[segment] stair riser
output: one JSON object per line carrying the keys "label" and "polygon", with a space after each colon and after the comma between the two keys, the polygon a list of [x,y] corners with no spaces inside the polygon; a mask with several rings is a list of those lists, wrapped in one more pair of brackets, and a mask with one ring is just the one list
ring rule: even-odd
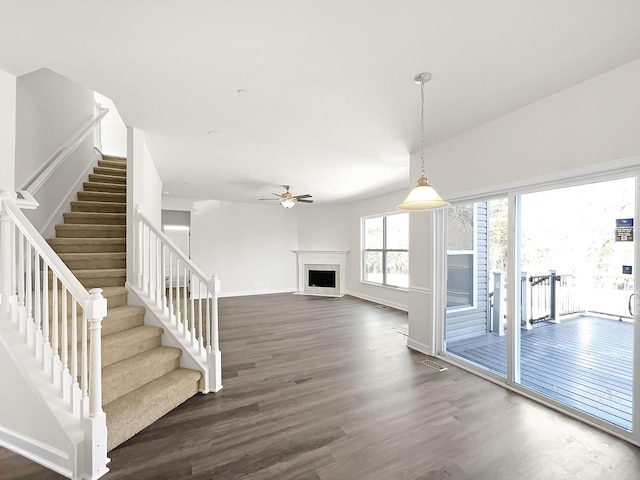
{"label": "stair riser", "polygon": [[108,193],[102,192],[82,191],[77,193],[78,200],[81,201],[107,202],[114,203],[126,203],[126,194],[120,193]]}
{"label": "stair riser", "polygon": [[110,175],[93,174],[89,174],[89,181],[99,183],[106,183],[120,185],[126,185],[126,177]]}
{"label": "stair riser", "polygon": [[100,165],[94,168],[94,174],[98,175],[111,176],[122,177],[126,179],[126,167],[118,166],[114,168],[109,166]]}
{"label": "stair riser", "polygon": [[129,342],[124,342],[116,347],[105,346],[107,338],[105,338],[103,342],[102,361],[103,367],[109,366],[114,364],[136,354],[142,353],[157,347],[161,345],[160,336],[149,338],[133,343]]}
{"label": "stair riser", "polygon": [[107,314],[107,317],[102,326],[102,336],[107,336],[133,328],[142,326],[144,323],[144,311],[139,311],[133,310],[125,315],[111,315]]}
{"label": "stair riser", "polygon": [[88,182],[84,182],[83,185],[84,191],[89,192],[98,192],[121,193],[126,193],[126,186],[122,185],[109,184]]}
{"label": "stair riser", "polygon": [[126,274],[121,277],[112,277],[101,279],[86,279],[78,278],[83,286],[87,289],[96,288],[100,288],[112,286],[124,286],[126,281]]}
{"label": "stair riser", "polygon": [[105,228],[97,227],[91,228],[88,226],[82,227],[65,225],[63,226],[56,226],[56,234],[58,238],[126,238],[126,226],[114,226],[111,228]]}
{"label": "stair riser", "polygon": [[70,253],[119,253],[126,252],[126,243],[118,244],[100,244],[96,245],[92,244],[84,244],[79,242],[76,244],[69,244],[61,245],[55,243],[51,245],[54,251],[59,254]]}
{"label": "stair riser", "polygon": [[75,202],[71,202],[71,212],[96,213],[115,213],[126,214],[126,204],[120,204],[104,202],[77,202],[73,201]]}
{"label": "stair riser", "polygon": [[88,214],[75,212],[63,213],[64,223],[68,225],[76,224],[111,225],[126,225],[126,216],[123,214]]}
{"label": "stair riser", "polygon": [[[127,292],[122,292],[124,293],[113,295],[104,295],[107,300],[108,310],[127,305]],[[47,298],[49,318],[52,318],[53,306],[53,291],[50,290]],[[63,302],[63,295],[61,290],[58,291],[58,318],[62,318]],[[71,294],[67,293],[67,317],[71,318],[73,300]],[[81,319],[83,309],[79,304],[77,307],[77,314]]]}
{"label": "stair riser", "polygon": [[84,259],[62,260],[70,270],[90,269],[92,270],[107,269],[126,269],[126,258],[112,259],[103,259],[97,258],[88,260]]}
{"label": "stair riser", "polygon": [[126,172],[126,162],[121,162],[109,160],[99,160],[98,163],[98,167],[121,170]]}

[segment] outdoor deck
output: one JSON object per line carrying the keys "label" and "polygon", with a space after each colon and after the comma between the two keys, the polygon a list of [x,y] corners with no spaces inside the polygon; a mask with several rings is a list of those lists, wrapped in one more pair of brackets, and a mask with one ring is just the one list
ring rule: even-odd
{"label": "outdoor deck", "polygon": [[[521,330],[521,384],[539,393],[626,429],[631,429],[632,411],[632,379],[633,323],[592,316],[581,316],[561,320],[560,324],[542,323],[535,325],[533,330]],[[491,334],[450,343],[446,346],[449,352],[478,364],[502,375],[506,375],[506,336],[501,337]]]}

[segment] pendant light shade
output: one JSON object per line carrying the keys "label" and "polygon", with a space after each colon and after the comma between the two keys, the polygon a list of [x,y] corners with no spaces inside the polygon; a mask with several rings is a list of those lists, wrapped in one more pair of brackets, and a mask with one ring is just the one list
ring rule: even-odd
{"label": "pendant light shade", "polygon": [[397,208],[401,210],[432,210],[449,207],[449,203],[443,200],[436,191],[429,183],[426,177],[420,177],[417,186],[412,189],[406,198]]}
{"label": "pendant light shade", "polygon": [[417,186],[412,189],[406,198],[397,208],[401,210],[434,210],[448,207],[450,204],[442,199],[433,187],[429,183],[425,175],[424,158],[424,84],[431,79],[431,73],[424,72],[417,75],[414,79],[415,83],[421,84],[421,147],[420,151],[421,155],[421,175],[418,181]]}

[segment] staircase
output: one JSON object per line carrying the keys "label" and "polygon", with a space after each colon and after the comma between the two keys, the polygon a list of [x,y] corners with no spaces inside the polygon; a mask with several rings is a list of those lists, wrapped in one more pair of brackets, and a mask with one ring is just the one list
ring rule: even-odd
{"label": "staircase", "polygon": [[179,367],[182,349],[161,345],[162,328],[144,324],[145,308],[127,304],[126,273],[126,159],[105,156],[94,169],[82,191],[77,194],[78,200],[71,202],[71,211],[64,214],[64,224],[56,226],[56,238],[47,241],[86,288],[102,288],[108,303],[108,313],[102,324],[102,378],[103,408],[105,412],[108,432],[108,451],[113,449],[185,401],[199,391],[200,372]]}

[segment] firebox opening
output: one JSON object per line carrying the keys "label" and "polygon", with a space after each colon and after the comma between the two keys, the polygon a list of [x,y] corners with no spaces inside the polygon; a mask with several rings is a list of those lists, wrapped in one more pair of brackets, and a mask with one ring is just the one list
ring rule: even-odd
{"label": "firebox opening", "polygon": [[308,286],[312,287],[331,288],[336,288],[336,272],[329,270],[308,270]]}

